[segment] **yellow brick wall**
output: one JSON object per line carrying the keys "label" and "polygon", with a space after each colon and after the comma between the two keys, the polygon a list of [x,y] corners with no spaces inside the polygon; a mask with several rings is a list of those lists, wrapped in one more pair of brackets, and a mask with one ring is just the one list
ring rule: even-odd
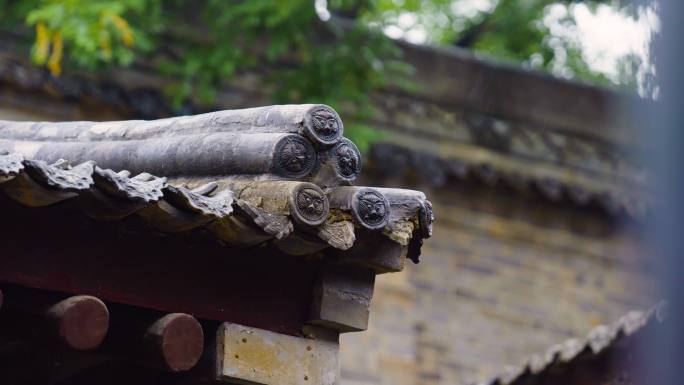
{"label": "yellow brick wall", "polygon": [[610,221],[595,211],[543,203],[533,196],[522,198],[503,193],[450,190],[430,192],[437,218],[434,237],[426,242],[421,264],[409,264],[403,272],[378,277],[372,305],[369,328],[367,332],[347,334],[342,337],[342,385],[450,385],[469,384],[499,373],[505,365],[515,365],[531,355],[540,353],[567,338],[584,336],[595,325],[612,322],[629,310],[651,306],[656,297],[648,273],[648,260],[644,258],[635,232],[626,225]]}

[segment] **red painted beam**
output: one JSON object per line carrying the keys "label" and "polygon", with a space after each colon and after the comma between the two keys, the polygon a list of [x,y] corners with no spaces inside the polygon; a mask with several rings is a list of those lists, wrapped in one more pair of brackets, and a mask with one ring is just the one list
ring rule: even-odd
{"label": "red painted beam", "polygon": [[0,210],[3,214],[0,223],[0,282],[75,294],[89,294],[105,300],[167,312],[184,312],[206,320],[228,321],[293,335],[299,334],[308,314],[313,284],[318,267],[314,262],[259,248],[249,250],[228,248],[198,236],[163,236],[150,230],[143,221],[134,216],[123,221],[101,222],[90,220],[68,202],[42,208],[26,208],[0,195]]}

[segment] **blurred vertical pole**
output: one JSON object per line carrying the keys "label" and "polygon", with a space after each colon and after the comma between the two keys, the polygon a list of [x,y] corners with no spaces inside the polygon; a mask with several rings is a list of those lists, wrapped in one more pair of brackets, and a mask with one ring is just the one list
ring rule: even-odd
{"label": "blurred vertical pole", "polygon": [[666,385],[680,385],[684,379],[684,315],[684,0],[658,0],[659,12],[661,19],[661,31],[655,43],[656,69],[661,92],[659,102],[649,110],[640,112],[646,118],[643,133],[647,151],[645,155],[653,173],[653,191],[660,200],[648,225],[648,230],[659,269],[663,295],[669,302],[668,314],[662,328],[652,335],[644,348],[645,367],[641,384]]}

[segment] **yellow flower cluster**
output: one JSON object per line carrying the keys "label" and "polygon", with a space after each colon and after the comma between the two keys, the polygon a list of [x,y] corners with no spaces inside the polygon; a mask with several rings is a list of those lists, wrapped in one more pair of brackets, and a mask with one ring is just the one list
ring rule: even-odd
{"label": "yellow flower cluster", "polygon": [[[36,24],[36,37],[34,49],[34,59],[36,63],[46,66],[54,76],[60,75],[62,70],[61,63],[63,56],[64,42],[60,31],[51,31],[43,21]],[[127,21],[120,16],[110,12],[105,12],[100,15],[98,26],[100,30],[100,48],[103,56],[108,60],[112,57],[112,46],[109,33],[105,31],[109,22],[114,26],[121,36],[121,41],[125,46],[130,47],[133,45],[134,37],[133,32]]]}
{"label": "yellow flower cluster", "polygon": [[133,33],[127,21],[118,15],[112,14],[109,16],[112,21],[114,25],[119,31],[121,34],[121,39],[124,45],[130,48],[133,44]]}
{"label": "yellow flower cluster", "polygon": [[58,76],[61,72],[61,62],[63,55],[63,41],[61,33],[58,31],[51,32],[44,23],[40,22],[36,26],[36,40],[34,56],[35,60],[40,64],[46,64],[47,67],[53,75]]}
{"label": "yellow flower cluster", "polygon": [[[101,14],[99,22],[99,28],[104,31],[108,22],[111,22],[113,26],[117,29],[121,36],[122,43],[128,47],[133,46],[133,33],[127,21],[118,15],[110,12],[106,12]],[[100,34],[100,47],[104,57],[108,59],[111,58],[112,50],[112,46],[110,36],[107,32]]]}

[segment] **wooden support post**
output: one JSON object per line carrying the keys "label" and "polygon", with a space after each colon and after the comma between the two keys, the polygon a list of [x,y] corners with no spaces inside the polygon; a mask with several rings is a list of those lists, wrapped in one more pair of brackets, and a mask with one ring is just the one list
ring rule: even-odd
{"label": "wooden support post", "polygon": [[204,345],[204,337],[201,325],[195,318],[187,314],[179,313],[172,313],[160,318],[147,328],[144,337],[145,348],[151,355],[151,360],[167,371],[174,372],[186,371],[194,367],[201,357]]}
{"label": "wooden support post", "polygon": [[[102,302],[93,297],[85,296],[70,297],[45,308],[45,298],[52,298],[52,293],[29,289],[11,287],[7,290],[8,306],[0,315],[0,381],[5,375],[19,379],[18,383],[45,384],[59,378],[64,379],[109,360],[124,362],[170,373],[184,372],[193,368],[202,357],[204,346],[204,336],[202,327],[196,319],[188,314],[174,313],[161,316],[149,310],[120,305],[112,304],[112,322],[111,329],[105,338],[101,323]],[[32,303],[18,309],[13,302],[20,298],[20,304]]]}
{"label": "wooden support post", "polygon": [[202,327],[198,321],[190,315],[182,313],[171,313],[161,317],[148,311],[142,310],[136,310],[123,306],[116,306],[112,322],[112,330],[102,349],[104,354],[129,362],[173,373],[186,371],[192,369],[201,358],[204,346],[204,335]]}
{"label": "wooden support post", "polygon": [[109,313],[105,303],[94,297],[81,295],[70,297],[57,303],[50,307],[46,312],[47,318],[52,325],[60,340],[67,346],[76,350],[89,350],[97,348],[103,341],[107,334],[109,326]]}
{"label": "wooden support post", "polygon": [[13,325],[21,330],[17,330],[18,334],[26,333],[31,334],[44,342],[51,342],[57,347],[62,347],[81,351],[94,349],[101,345],[107,335],[109,327],[109,312],[107,306],[95,296],[79,295],[66,298],[50,293],[46,293],[36,290],[27,291],[23,289],[7,287],[3,289],[5,296],[5,307],[3,317],[12,318]]}

